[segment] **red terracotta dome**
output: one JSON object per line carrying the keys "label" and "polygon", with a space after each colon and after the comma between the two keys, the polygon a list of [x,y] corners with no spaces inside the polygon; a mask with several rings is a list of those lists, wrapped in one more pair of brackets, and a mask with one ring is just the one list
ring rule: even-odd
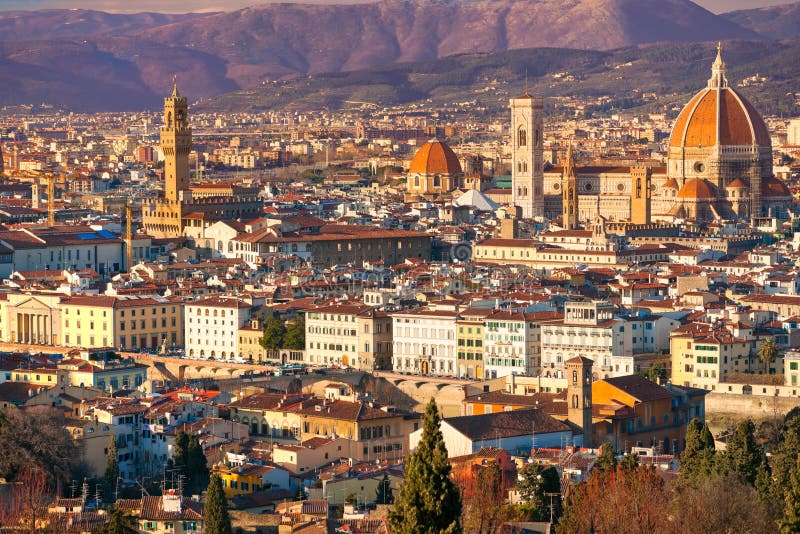
{"label": "red terracotta dome", "polygon": [[462,173],[461,166],[457,156],[447,144],[436,140],[431,140],[420,148],[415,155],[411,162],[409,173],[428,174],[446,174],[453,175]]}
{"label": "red terracotta dome", "polygon": [[712,75],[707,87],[696,94],[683,109],[675,121],[669,143],[671,147],[751,146],[771,147],[770,135],[762,118],[749,101],[729,86],[725,76],[726,68],[718,48],[718,55],[712,67]]}
{"label": "red terracotta dome", "polygon": [[726,185],[726,189],[746,189],[750,186],[739,178],[736,178]]}
{"label": "red terracotta dome", "polygon": [[710,199],[715,200],[716,196],[710,183],[704,179],[693,178],[686,181],[677,194],[678,198],[690,200]]}

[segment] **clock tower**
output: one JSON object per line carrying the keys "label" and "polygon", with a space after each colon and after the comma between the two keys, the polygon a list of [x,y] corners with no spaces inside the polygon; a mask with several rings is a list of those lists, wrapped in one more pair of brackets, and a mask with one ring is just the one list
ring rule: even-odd
{"label": "clock tower", "polygon": [[164,155],[165,165],[165,196],[168,201],[180,201],[183,193],[189,191],[189,154],[191,150],[192,138],[192,132],[188,122],[188,108],[187,99],[179,94],[176,81],[173,80],[173,93],[164,99],[164,123],[160,130],[161,147]]}

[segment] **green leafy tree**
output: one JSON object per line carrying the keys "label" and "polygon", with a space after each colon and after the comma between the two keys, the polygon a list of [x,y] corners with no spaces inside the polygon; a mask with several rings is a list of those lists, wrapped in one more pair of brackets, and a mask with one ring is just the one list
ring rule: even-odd
{"label": "green leafy tree", "polygon": [[681,463],[679,476],[681,483],[691,485],[711,475],[715,468],[714,463],[716,451],[713,437],[707,425],[695,417],[687,426],[686,445],[680,459]]}
{"label": "green leafy tree", "polygon": [[750,419],[739,423],[733,437],[728,440],[725,452],[720,455],[719,470],[722,474],[737,476],[750,485],[755,486],[756,480],[763,477],[763,473],[768,468],[764,449],[756,444],[754,432],[755,428],[754,424]]}
{"label": "green leafy tree", "polygon": [[205,534],[232,534],[231,521],[229,516],[227,500],[223,490],[221,478],[217,475],[212,475],[207,489],[203,517],[205,528],[204,530]]}
{"label": "green leafy tree", "polygon": [[125,514],[119,510],[113,510],[110,515],[109,521],[98,526],[93,530],[93,534],[135,534],[137,530],[135,522],[133,518]]}
{"label": "green leafy tree", "polygon": [[272,317],[266,322],[263,335],[260,341],[260,345],[267,350],[273,352],[277,351],[283,348],[284,339],[287,330],[283,320],[278,317]]}
{"label": "green leafy tree", "polygon": [[550,506],[553,505],[553,517],[557,520],[561,513],[560,483],[558,473],[554,467],[546,467],[533,463],[529,463],[519,472],[515,488],[523,502],[523,506],[526,518],[531,521],[539,521],[550,520]]}
{"label": "green leafy tree", "polygon": [[393,499],[391,484],[388,475],[385,471],[383,477],[379,483],[376,490],[376,503],[386,505],[392,503]]}
{"label": "green leafy tree", "polygon": [[410,456],[406,465],[405,477],[388,518],[393,534],[458,534],[462,532],[460,521],[462,507],[461,496],[450,476],[451,469],[446,448],[440,428],[440,417],[435,401],[431,400],[427,406],[423,419],[423,429],[422,436],[417,448]]}
{"label": "green leafy tree", "polygon": [[604,473],[615,469],[617,462],[613,449],[610,444],[604,443],[600,449],[600,454],[595,465],[595,468]]}
{"label": "green leafy tree", "polygon": [[639,467],[638,454],[636,453],[631,453],[623,456],[620,460],[618,465],[622,469],[631,470],[635,469]]}
{"label": "green leafy tree", "polygon": [[765,374],[769,374],[771,364],[776,360],[780,353],[777,345],[772,337],[766,337],[763,341],[758,351],[758,358],[761,360],[765,367]]}
{"label": "green leafy tree", "polygon": [[301,317],[288,322],[282,342],[282,348],[286,349],[301,350],[305,348],[305,321]]}

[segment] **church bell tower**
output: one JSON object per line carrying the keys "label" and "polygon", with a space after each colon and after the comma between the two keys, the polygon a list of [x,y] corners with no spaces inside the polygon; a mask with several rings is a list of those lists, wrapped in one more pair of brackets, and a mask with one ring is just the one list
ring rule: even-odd
{"label": "church bell tower", "polygon": [[513,203],[521,209],[522,218],[542,217],[544,213],[543,178],[543,98],[531,96],[526,90],[525,94],[519,97],[510,99],[511,119],[512,167],[512,195]]}
{"label": "church bell tower", "polygon": [[189,190],[189,154],[191,150],[192,138],[192,133],[188,123],[188,108],[187,99],[179,94],[175,78],[173,81],[173,93],[164,99],[164,123],[160,130],[161,147],[164,155],[165,165],[165,196],[168,201],[176,202],[182,199],[182,193]]}
{"label": "church bell tower", "polygon": [[578,356],[565,361],[568,384],[567,390],[568,402],[568,421],[583,428],[583,447],[592,448],[593,434],[592,407],[592,367],[594,362],[589,358]]}
{"label": "church bell tower", "polygon": [[567,149],[566,159],[563,171],[561,188],[562,190],[562,225],[565,230],[573,230],[578,229],[579,199],[578,193],[577,174],[571,142]]}

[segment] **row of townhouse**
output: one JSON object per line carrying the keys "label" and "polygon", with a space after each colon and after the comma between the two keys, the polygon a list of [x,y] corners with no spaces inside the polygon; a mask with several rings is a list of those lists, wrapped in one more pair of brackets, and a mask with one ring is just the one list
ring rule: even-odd
{"label": "row of townhouse", "polygon": [[594,361],[594,373],[599,377],[628,375],[639,370],[642,358],[661,358],[669,348],[669,331],[680,325],[679,314],[665,315],[640,314],[628,317],[617,316],[613,304],[600,301],[566,302],[564,314],[549,311],[535,312],[477,309],[459,310],[455,304],[435,304],[423,309],[393,313],[392,336],[393,345],[392,365],[395,372],[471,378],[494,378],[511,375],[530,375],[563,376],[564,361],[580,355]]}
{"label": "row of townhouse", "polygon": [[38,344],[71,347],[114,347],[123,350],[156,349],[183,345],[183,304],[178,298],[155,296],[127,296],[81,295],[71,296],[49,293],[9,293],[0,294],[0,339],[4,342]]}
{"label": "row of townhouse", "polygon": [[[213,421],[219,416],[218,406],[200,395],[190,392],[176,392],[176,395],[139,399],[99,397],[80,404],[78,416],[85,421],[81,424],[73,423],[73,432],[79,443],[84,458],[96,476],[101,476],[105,465],[111,434],[115,439],[121,478],[131,480],[162,473],[167,460],[173,456],[176,432],[181,428],[191,429],[205,440],[209,437],[205,429],[221,430],[212,425],[198,425],[198,422]],[[224,431],[231,431],[227,424]]]}
{"label": "row of townhouse", "polygon": [[230,404],[230,416],[232,421],[248,425],[251,436],[268,436],[285,444],[301,444],[315,438],[341,438],[348,441],[340,455],[364,461],[387,460],[396,460],[407,455],[409,434],[419,427],[419,415],[397,411],[384,407],[379,407],[368,401],[357,399],[345,385],[330,384],[322,398],[299,394],[287,395],[267,393],[251,395]]}

